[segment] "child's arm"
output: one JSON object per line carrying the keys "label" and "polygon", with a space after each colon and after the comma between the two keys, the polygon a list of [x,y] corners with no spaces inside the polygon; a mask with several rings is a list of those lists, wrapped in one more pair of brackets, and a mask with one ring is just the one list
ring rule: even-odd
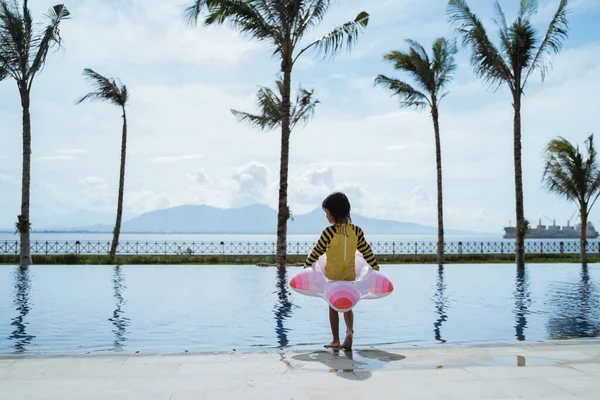
{"label": "child's arm", "polygon": [[379,266],[372,251],[371,247],[365,239],[363,230],[357,227],[358,232],[358,238],[357,249],[363,256],[366,262],[375,270],[379,271]]}
{"label": "child's arm", "polygon": [[327,227],[323,232],[318,241],[316,245],[307,259],[304,265],[304,268],[310,267],[317,261],[319,257],[325,253],[328,245],[333,237],[334,232],[332,227]]}

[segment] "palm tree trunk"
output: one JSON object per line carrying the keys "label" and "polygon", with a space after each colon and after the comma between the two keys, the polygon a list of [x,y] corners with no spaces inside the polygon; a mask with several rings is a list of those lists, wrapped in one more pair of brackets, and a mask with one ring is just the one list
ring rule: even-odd
{"label": "palm tree trunk", "polygon": [[525,264],[525,258],[524,254],[525,246],[525,237],[527,229],[524,216],[523,193],[522,171],[521,150],[521,96],[520,89],[515,89],[520,92],[514,94],[514,158],[515,180],[516,210],[516,223],[517,228],[516,243],[516,251],[515,260],[518,268],[524,268]]}
{"label": "palm tree trunk", "polygon": [[287,263],[287,222],[289,218],[289,209],[287,201],[288,193],[289,146],[290,130],[290,104],[291,82],[291,68],[285,68],[283,72],[284,74],[284,85],[282,97],[282,132],[281,143],[279,199],[278,215],[277,238],[277,263],[280,268],[285,268]]}
{"label": "palm tree trunk", "polygon": [[437,196],[438,218],[438,243],[437,247],[438,261],[438,266],[443,269],[444,259],[444,236],[443,213],[442,169],[441,150],[441,145],[439,123],[439,115],[437,105],[432,106],[432,115],[435,135],[436,153],[437,181]]}
{"label": "palm tree trunk", "polygon": [[116,252],[119,240],[121,225],[123,208],[124,186],[125,173],[126,155],[127,131],[127,121],[125,109],[123,106],[123,123],[122,142],[121,155],[120,174],[119,185],[118,200],[116,222],[113,234],[113,238],[108,262],[113,263],[116,256]]}
{"label": "palm tree trunk", "polygon": [[30,93],[24,82],[19,88],[22,105],[23,143],[22,187],[21,213],[18,217],[18,226],[20,234],[20,268],[24,270],[31,264],[30,243],[30,204],[31,164],[31,129],[30,106]]}
{"label": "palm tree trunk", "polygon": [[580,261],[584,267],[587,266],[587,254],[586,250],[587,236],[587,208],[587,204],[584,204],[581,208],[581,222],[580,245]]}

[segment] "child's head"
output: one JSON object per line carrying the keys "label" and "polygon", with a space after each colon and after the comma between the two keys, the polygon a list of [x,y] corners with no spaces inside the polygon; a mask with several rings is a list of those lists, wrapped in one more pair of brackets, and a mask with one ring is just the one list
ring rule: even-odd
{"label": "child's head", "polygon": [[339,224],[351,222],[350,212],[351,208],[350,203],[346,195],[340,192],[335,192],[330,195],[323,201],[322,206],[323,210],[327,213],[327,217],[330,223],[334,223]]}

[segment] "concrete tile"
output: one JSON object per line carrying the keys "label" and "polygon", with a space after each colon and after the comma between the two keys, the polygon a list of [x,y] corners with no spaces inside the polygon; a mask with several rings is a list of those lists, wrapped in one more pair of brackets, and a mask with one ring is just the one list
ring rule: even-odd
{"label": "concrete tile", "polygon": [[431,385],[439,390],[443,393],[445,399],[470,400],[479,400],[483,398],[498,399],[510,397],[524,398],[528,399],[536,396],[540,397],[557,396],[567,398],[573,394],[554,385],[547,380],[539,378],[530,378],[528,379],[485,380],[465,382],[432,383]]}
{"label": "concrete tile", "polygon": [[476,380],[478,378],[467,370],[458,368],[438,369],[431,368],[427,370],[388,370],[379,372],[379,374],[384,374],[389,379],[400,382],[455,382]]}
{"label": "concrete tile", "polygon": [[107,388],[111,386],[113,382],[105,379],[55,379],[49,380],[25,379],[10,380],[10,384],[4,385],[0,394],[0,399],[51,399],[58,398],[63,399],[67,398],[72,399],[100,399]]}
{"label": "concrete tile", "polygon": [[224,354],[207,354],[205,355],[189,355],[167,356],[132,356],[127,358],[124,365],[162,364],[181,364],[190,362],[195,363],[203,363],[210,364],[232,362],[232,355]]}
{"label": "concrete tile", "polygon": [[600,363],[577,363],[575,364],[568,364],[568,366],[577,370],[584,372],[584,373],[596,376],[600,376]]}
{"label": "concrete tile", "polygon": [[558,378],[552,378],[551,383],[573,394],[580,396],[588,396],[597,395],[596,399],[600,398],[600,380],[595,376],[584,376],[580,377]]}
{"label": "concrete tile", "polygon": [[584,376],[583,372],[565,365],[553,367],[548,366],[536,367],[469,367],[464,369],[479,379],[487,380],[510,379],[522,379],[530,377],[544,378],[557,377],[573,377]]}
{"label": "concrete tile", "polygon": [[[435,347],[436,355],[428,349],[385,350],[408,357],[404,360],[374,365],[375,370],[360,372],[340,372],[321,362],[296,361],[291,358],[296,353],[240,355],[218,354],[196,355],[112,357],[80,357],[0,359],[0,399],[71,399],[75,400],[200,399],[337,399],[405,398],[412,400],[430,399],[457,400],[527,399],[554,400],[574,399],[600,399],[600,361],[594,361],[600,346],[596,345],[562,345],[508,346],[471,348],[459,346]],[[440,359],[447,362],[485,360],[488,366],[467,365],[445,365],[437,370],[435,365]],[[401,364],[408,360],[415,365]],[[556,360],[562,365],[552,365]],[[520,363],[527,367],[516,367]]]}

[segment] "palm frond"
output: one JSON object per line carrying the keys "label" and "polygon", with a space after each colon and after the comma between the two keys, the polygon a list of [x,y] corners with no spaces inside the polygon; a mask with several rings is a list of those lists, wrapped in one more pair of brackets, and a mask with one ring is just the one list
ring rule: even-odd
{"label": "palm frond", "polygon": [[545,36],[540,45],[537,52],[529,66],[525,76],[524,82],[526,82],[529,77],[534,71],[539,69],[541,74],[542,80],[544,80],[549,66],[546,61],[546,57],[557,53],[561,50],[564,39],[566,39],[568,35],[568,23],[567,19],[568,9],[567,10],[568,0],[561,0],[558,8],[549,26]]}
{"label": "palm frond", "polygon": [[8,75],[8,71],[2,67],[2,63],[0,58],[0,81],[4,80]]}
{"label": "palm frond", "polygon": [[[232,113],[239,122],[247,123],[262,130],[271,130],[281,125],[282,119],[281,109],[282,107],[282,99],[284,86],[282,77],[279,74],[276,81],[277,93],[268,87],[261,87],[257,94],[257,107],[260,111],[259,115],[235,110],[231,110]],[[295,101],[290,105],[290,128],[292,131],[299,122],[307,123],[314,114],[316,106],[320,102],[314,98],[314,91],[303,89],[300,87],[297,92]]]}
{"label": "palm frond", "polygon": [[454,57],[458,50],[454,42],[450,42],[444,38],[438,38],[434,43],[432,47],[433,56],[432,69],[434,76],[435,93],[439,100],[444,97],[444,95],[438,96],[439,92],[453,79],[453,75],[457,67]]}
{"label": "palm frond", "polygon": [[281,22],[278,17],[277,13],[275,11],[273,6],[274,4],[272,0],[257,0],[253,2],[253,5],[259,14],[262,15],[265,20],[269,25],[274,26],[280,26]]}
{"label": "palm frond", "polygon": [[414,73],[412,70],[413,77],[423,89],[430,93],[435,94],[435,89],[434,74],[431,61],[424,47],[418,42],[411,39],[404,40],[410,45],[408,56],[409,62],[413,65]]}
{"label": "palm frond", "polygon": [[428,104],[432,106],[444,97],[443,89],[451,80],[456,67],[454,56],[457,51],[456,46],[444,38],[439,38],[432,44],[432,56],[430,57],[423,46],[414,40],[405,40],[410,46],[410,52],[392,51],[384,55],[384,60],[392,62],[395,69],[409,73],[423,92],[417,90],[405,82],[381,75],[376,79],[375,83],[393,91],[397,88],[401,91],[395,94],[408,101],[403,101],[403,106],[414,106],[421,107]]}
{"label": "palm frond", "polygon": [[427,105],[432,106],[430,99],[423,93],[417,90],[407,83],[394,78],[390,78],[383,75],[379,75],[375,80],[375,84],[386,89],[399,98],[400,105],[404,107],[415,107],[419,109],[425,108]]}
{"label": "palm frond", "polygon": [[0,61],[5,71],[9,72],[17,80],[21,81],[25,79],[28,67],[28,44],[30,40],[26,36],[26,30],[24,27],[23,18],[16,2],[10,2],[6,0],[0,0]]}
{"label": "palm frond", "polygon": [[494,1],[494,21],[498,28],[500,32],[501,46],[502,52],[506,58],[507,54],[508,55],[512,46],[509,35],[509,30],[508,25],[506,20],[506,16],[499,3],[498,0]]}
{"label": "palm frond", "polygon": [[197,25],[198,20],[202,12],[207,5],[207,0],[196,0],[184,10],[184,20],[188,26],[193,26]]}
{"label": "palm frond", "polygon": [[307,30],[319,24],[324,18],[331,4],[331,0],[309,0],[302,3],[309,3],[300,11],[302,12],[299,24],[296,30],[296,36],[300,39],[304,34]]}
{"label": "palm frond", "polygon": [[256,115],[231,109],[231,111],[234,116],[238,122],[243,123],[247,123],[253,126],[262,130],[271,130],[278,126],[279,122],[274,120],[268,116],[262,115]]}
{"label": "palm frond", "polygon": [[[232,113],[238,121],[238,122],[247,123],[262,130],[271,130],[280,125],[282,119],[281,116],[281,97],[277,95],[274,91],[267,87],[261,87],[257,94],[257,106],[260,111],[260,114],[253,114],[235,110],[231,110]],[[281,85],[278,90],[281,92],[282,88],[282,83]]]}
{"label": "palm frond", "polygon": [[296,100],[291,110],[290,115],[291,115],[290,122],[291,130],[293,130],[298,123],[302,121],[306,125],[313,116],[317,105],[321,102],[314,98],[314,90],[308,90],[300,87],[296,96]]}
{"label": "palm frond", "polygon": [[345,45],[348,50],[352,49],[359,36],[369,24],[369,14],[363,11],[356,16],[355,20],[347,22],[333,30],[321,38],[312,43],[299,52],[294,61],[303,53],[314,46],[317,52],[325,58],[328,56],[333,57]]}
{"label": "palm frond", "polygon": [[128,92],[126,86],[118,83],[115,79],[107,78],[88,68],[86,68],[83,73],[87,80],[91,82],[94,90],[79,99],[76,104],[79,104],[87,100],[94,100],[105,101],[124,108],[128,101]]}
{"label": "palm frond", "polygon": [[550,191],[568,200],[580,202],[584,200],[587,196],[589,186],[587,181],[585,163],[581,154],[578,148],[574,146],[566,139],[560,137],[550,141],[545,151],[546,155],[546,161],[543,176],[544,186]]}
{"label": "palm frond", "polygon": [[48,23],[42,33],[33,39],[37,44],[37,52],[31,64],[28,76],[30,87],[36,73],[42,69],[45,63],[48,52],[54,47],[60,48],[62,45],[62,39],[60,35],[60,23],[70,17],[70,11],[62,4],[58,4],[49,9],[45,16],[47,17]]}
{"label": "palm frond", "polygon": [[471,47],[471,63],[477,76],[484,79],[486,82],[497,89],[503,83],[507,83],[512,91],[514,88],[514,79],[510,69],[502,56],[494,45],[490,40],[484,27],[481,21],[470,9],[465,0],[449,0],[447,13],[450,21],[458,32],[462,37],[464,47]]}
{"label": "palm frond", "polygon": [[523,71],[525,71],[531,63],[537,42],[536,31],[529,19],[523,19],[519,18],[512,23],[509,29],[509,35],[510,47],[506,56],[509,60],[513,76],[520,79],[521,85],[521,90],[525,87],[524,83],[521,79],[523,75]]}
{"label": "palm frond", "polygon": [[206,0],[208,14],[204,22],[205,25],[219,25],[228,21],[231,26],[242,33],[260,41],[272,39],[280,40],[277,29],[269,24],[254,6],[254,2],[241,0]]}
{"label": "palm frond", "polygon": [[520,4],[518,16],[518,19],[530,19],[537,13],[538,9],[538,1],[536,0],[520,0]]}
{"label": "palm frond", "polygon": [[600,190],[600,167],[597,161],[597,152],[594,145],[594,137],[595,136],[591,135],[586,139],[585,143],[588,156],[585,163],[586,175],[586,181],[589,188],[588,196],[587,200],[589,201],[593,195]]}
{"label": "palm frond", "polygon": [[435,85],[433,81],[433,75],[428,57],[421,45],[411,40],[406,40],[411,46],[409,52],[396,51],[392,51],[384,55],[384,60],[392,62],[397,70],[408,72],[412,77],[417,82],[421,89],[429,93],[433,93]]}

